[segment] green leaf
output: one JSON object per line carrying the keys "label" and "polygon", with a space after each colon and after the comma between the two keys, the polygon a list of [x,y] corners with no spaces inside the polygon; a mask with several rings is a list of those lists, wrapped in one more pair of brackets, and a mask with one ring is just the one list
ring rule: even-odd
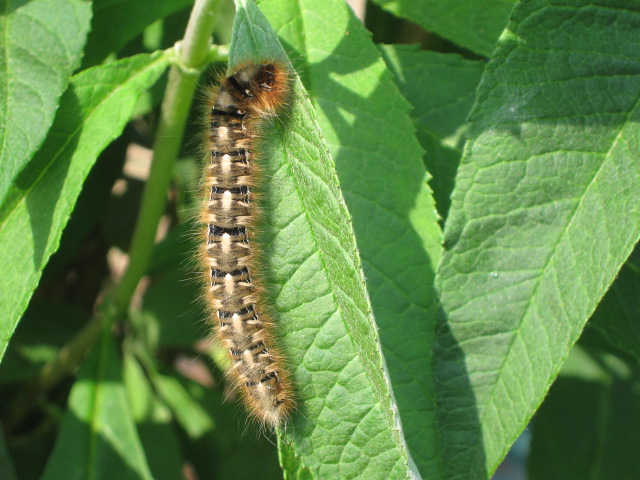
{"label": "green leaf", "polygon": [[[292,81],[293,91],[292,102],[269,136],[269,161],[265,167],[265,234],[263,238],[270,275],[269,290],[277,315],[276,319],[295,381],[299,408],[280,437],[295,453],[297,460],[317,478],[408,478],[419,475],[413,470],[399,424],[367,296],[354,236],[332,161],[322,140],[314,111],[305,96],[300,81]],[[232,69],[237,62],[249,59],[284,59],[284,52],[271,28],[252,2],[239,2],[230,55]]]}
{"label": "green leaf", "polygon": [[15,196],[20,196],[20,192],[10,192],[16,177],[28,163],[44,139],[53,121],[60,97],[67,85],[72,72],[79,65],[91,18],[91,3],[78,0],[33,0],[28,2],[12,0],[1,0],[0,5],[0,30],[2,37],[0,44],[0,207],[0,219],[4,217],[4,205]]}
{"label": "green leaf", "polygon": [[635,249],[621,270],[618,276],[607,293],[602,300],[589,322],[589,326],[594,327],[613,346],[633,356],[640,362],[640,248],[637,244]]}
{"label": "green leaf", "polygon": [[158,53],[151,55],[141,55],[107,65],[87,70],[75,76],[61,100],[61,105],[50,134],[28,169],[21,174],[18,184],[22,193],[0,225],[0,262],[5,273],[0,277],[0,290],[2,298],[0,305],[0,359],[3,353],[51,254],[57,249],[62,231],[68,220],[85,178],[98,155],[121,131],[127,121],[140,93],[153,84],[168,64],[168,56]]}
{"label": "green leaf", "polygon": [[341,187],[351,215],[373,309],[403,426],[404,434],[414,461],[422,472],[437,471],[437,429],[435,423],[434,388],[430,364],[435,321],[434,277],[441,253],[441,234],[422,158],[423,152],[416,138],[410,115],[411,107],[402,96],[370,36],[344,1],[332,0],[322,2],[290,0],[260,2],[261,7],[284,43],[294,50],[294,58],[305,58],[297,65],[297,72],[305,82],[318,116],[318,121],[336,164]]}
{"label": "green leaf", "polygon": [[206,317],[198,301],[198,296],[201,290],[194,277],[199,278],[192,272],[180,271],[178,266],[177,270],[158,277],[151,284],[143,299],[143,304],[141,312],[145,318],[145,330],[149,328],[153,331],[144,333],[151,337],[152,343],[161,348],[165,347],[190,346],[208,335],[208,326],[204,321]]}
{"label": "green leaf", "polygon": [[112,479],[127,480],[152,479],[138,438],[122,378],[121,366],[111,333],[105,329],[99,342],[89,356],[70,394],[68,410],[65,415],[55,447],[43,476],[43,480],[59,480]]}
{"label": "green leaf", "polygon": [[483,77],[470,120],[469,138],[456,182],[451,211],[445,230],[446,251],[437,279],[444,315],[437,344],[438,407],[445,448],[444,457],[448,479],[485,478],[494,470],[541,401],[586,322],[640,236],[640,171],[638,167],[640,99],[640,3],[576,0],[533,0],[520,3]]}
{"label": "green leaf", "polygon": [[416,46],[394,45],[380,46],[381,52],[394,77],[397,84],[405,98],[415,107],[410,113],[417,130],[417,137],[425,151],[424,162],[433,177],[429,182],[433,188],[439,213],[443,218],[447,217],[456,174],[463,147],[466,120],[475,99],[475,93],[485,66],[484,62],[465,59],[458,55],[419,50]]}
{"label": "green leaf", "polygon": [[514,6],[515,0],[424,0],[420,1],[410,0],[373,0],[380,6],[393,14],[419,24],[422,27],[474,52],[487,56],[491,54],[498,38],[505,26],[510,12]]}
{"label": "green leaf", "polygon": [[0,477],[5,480],[14,480],[17,478],[15,472],[12,462],[6,447],[6,444],[3,432],[0,432]]}
{"label": "green leaf", "polygon": [[154,480],[174,480],[182,477],[182,467],[183,463],[182,450],[178,436],[173,426],[173,419],[169,408],[156,396],[145,372],[129,350],[127,342],[124,351],[123,379],[127,392],[128,400],[137,428],[144,451]]}
{"label": "green leaf", "polygon": [[640,433],[637,427],[640,421],[640,378],[616,357],[575,348],[561,373],[534,419],[531,452],[528,462],[528,477],[532,480],[561,480],[608,479],[631,480],[637,478],[640,467],[636,447],[640,441]]}
{"label": "green leaf", "polygon": [[211,388],[182,377],[176,377],[192,396],[214,421],[215,428],[196,440],[191,437],[187,438],[183,448],[188,449],[188,455],[200,478],[238,479],[253,478],[259,465],[260,480],[282,480],[283,474],[278,461],[274,435],[260,430],[260,426],[247,420],[241,407],[219,388]]}
{"label": "green leaf", "polygon": [[0,368],[0,382],[9,384],[20,381],[33,380],[38,374],[44,365],[55,358],[61,349],[90,319],[88,313],[69,305],[51,301],[34,299],[25,312],[21,322],[13,337]]}
{"label": "green leaf", "polygon": [[60,247],[50,259],[41,279],[41,284],[47,283],[64,269],[69,267],[78,254],[83,244],[97,228],[105,229],[105,225],[102,220],[107,212],[114,208],[112,191],[115,183],[122,175],[126,157],[127,148],[132,140],[127,133],[119,137],[100,153],[88,175],[84,181],[81,193],[76,201],[73,212],[60,240]]}
{"label": "green leaf", "polygon": [[[129,399],[150,467],[156,480],[182,478],[177,474],[170,471],[176,472],[176,460],[181,464],[186,460],[196,471],[198,478],[250,478],[256,472],[256,464],[260,469],[260,477],[266,480],[282,478],[282,471],[279,467],[273,440],[246,423],[243,429],[238,414],[242,409],[218,388],[212,388],[200,368],[206,369],[205,359],[191,359],[187,362],[177,360],[174,364],[180,372],[198,378],[198,382],[173,373],[160,374],[155,361],[140,344],[129,341],[125,345],[125,380],[129,395]],[[172,426],[182,427],[188,435],[180,435],[180,446],[173,446],[178,439],[173,432]],[[136,358],[129,352],[136,349]],[[185,459],[181,459],[182,451]]]}
{"label": "green leaf", "polygon": [[285,479],[307,480],[313,480],[314,477],[310,470],[304,467],[303,463],[296,456],[291,446],[283,442],[279,442],[278,446],[279,450],[279,460],[283,470],[286,474]]}
{"label": "green leaf", "polygon": [[[92,23],[92,29],[89,35],[83,61],[83,68],[95,65],[101,62],[111,53],[117,52],[131,40],[142,32],[146,26],[179,10],[193,4],[193,0],[156,0],[152,2],[144,0],[94,0],[94,17]],[[115,24],[119,28],[114,28]]]}
{"label": "green leaf", "polygon": [[154,378],[155,385],[163,399],[171,408],[176,419],[185,430],[190,437],[195,439],[202,436],[206,432],[213,428],[213,424],[210,418],[197,402],[191,397],[177,378],[170,376],[159,375]]}

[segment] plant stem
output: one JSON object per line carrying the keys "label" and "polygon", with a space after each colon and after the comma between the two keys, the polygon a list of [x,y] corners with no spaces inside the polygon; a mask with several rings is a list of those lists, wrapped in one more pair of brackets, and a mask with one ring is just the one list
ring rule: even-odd
{"label": "plant stem", "polygon": [[146,272],[152,252],[158,224],[166,206],[166,198],[174,162],[177,157],[192,99],[200,73],[209,51],[209,41],[213,28],[213,9],[220,0],[196,0],[180,49],[178,63],[171,67],[167,86],[161,109],[160,121],[155,139],[152,166],[143,196],[142,203],[130,250],[130,263],[121,281],[113,292],[113,300],[121,313],[125,311],[139,281]]}
{"label": "plant stem", "polygon": [[214,24],[214,12],[220,0],[196,0],[187,27],[184,39],[176,48],[178,52],[176,60],[170,71],[154,143],[152,166],[145,188],[129,254],[129,264],[121,280],[105,298],[95,317],[61,350],[56,358],[43,367],[37,380],[34,391],[41,392],[53,385],[77,366],[98,337],[101,329],[108,328],[126,311],[137,286],[148,268],[155,241],[158,224],[166,206],[167,194],[175,160],[178,155],[192,99],[200,73],[210,56],[210,39]]}

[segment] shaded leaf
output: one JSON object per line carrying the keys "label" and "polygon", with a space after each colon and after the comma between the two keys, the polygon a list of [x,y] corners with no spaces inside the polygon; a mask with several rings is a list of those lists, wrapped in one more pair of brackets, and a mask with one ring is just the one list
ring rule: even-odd
{"label": "shaded leaf", "polygon": [[588,325],[603,335],[607,342],[633,356],[640,362],[640,248],[637,246],[621,270],[615,281],[596,309]]}
{"label": "shaded leaf", "polygon": [[57,302],[36,300],[31,302],[23,317],[22,322],[15,333],[0,367],[0,383],[7,383],[34,379],[44,364],[54,359],[60,350],[78,331],[90,319],[88,314],[76,308]]}
{"label": "shaded leaf", "polygon": [[148,378],[140,365],[126,347],[124,358],[123,380],[127,390],[129,405],[138,430],[141,442],[154,480],[173,480],[182,477],[182,467],[183,461],[180,443],[173,425],[173,418],[169,408],[155,395]]}
{"label": "shaded leaf", "polygon": [[16,478],[15,471],[10,457],[7,450],[5,442],[4,434],[0,431],[0,477],[6,480],[15,480]]}
{"label": "shaded leaf", "polygon": [[22,194],[0,225],[0,261],[5,273],[0,280],[0,358],[5,348],[51,254],[57,249],[62,231],[68,220],[85,178],[98,155],[121,131],[127,121],[139,94],[153,84],[167,66],[168,58],[159,53],[151,55],[141,55],[108,65],[86,70],[75,76],[61,100],[61,106],[49,136],[36,156],[30,168],[22,173],[18,182]]}
{"label": "shaded leaf", "polygon": [[417,137],[425,151],[424,162],[432,176],[430,184],[433,188],[439,213],[443,219],[447,217],[456,174],[464,142],[465,122],[475,99],[475,93],[485,66],[484,62],[465,59],[458,55],[419,50],[416,46],[387,45],[379,47],[401,91],[414,108],[410,113],[417,130]]}
{"label": "shaded leaf", "polygon": [[572,351],[565,367],[533,420],[531,452],[528,462],[528,472],[530,480],[582,480],[587,478],[631,480],[636,478],[640,467],[640,459],[636,453],[635,447],[640,440],[640,433],[637,427],[640,421],[640,377],[615,357],[577,348]]}
{"label": "shaded leaf", "polygon": [[145,316],[145,329],[151,328],[151,332],[145,332],[146,335],[153,335],[152,343],[160,347],[190,346],[209,335],[209,326],[205,324],[206,317],[198,299],[201,290],[194,273],[177,270],[158,277],[150,286],[144,297],[141,313]]}
{"label": "shaded leaf", "polygon": [[192,462],[200,478],[241,479],[254,477],[258,468],[260,478],[266,480],[278,480],[283,478],[283,472],[279,466],[275,446],[275,435],[269,432],[261,431],[257,425],[247,419],[244,410],[238,403],[236,398],[231,398],[218,388],[206,388],[200,384],[180,377],[176,377],[214,422],[215,427],[198,438],[189,437],[183,440],[188,447],[189,462]]}
{"label": "shaded leaf", "polygon": [[410,0],[374,0],[381,7],[398,16],[419,24],[428,31],[434,32],[443,37],[461,46],[480,54],[488,56],[492,53],[496,42],[507,22],[508,16],[516,0],[424,0],[420,1]]}
{"label": "shaded leaf", "polygon": [[[85,56],[83,60],[83,68],[95,65],[103,61],[110,53],[119,51],[128,42],[138,35],[151,23],[181,9],[193,5],[193,0],[156,0],[152,2],[141,0],[93,0],[94,7],[94,17],[91,24],[92,28],[88,38]],[[114,28],[115,24],[119,28]]]}
{"label": "shaded leaf", "polygon": [[70,394],[68,410],[65,415],[55,447],[43,476],[43,480],[57,480],[63,478],[68,480],[103,479],[152,479],[138,438],[123,382],[120,361],[110,332],[103,332],[100,342],[95,346],[88,358]]}

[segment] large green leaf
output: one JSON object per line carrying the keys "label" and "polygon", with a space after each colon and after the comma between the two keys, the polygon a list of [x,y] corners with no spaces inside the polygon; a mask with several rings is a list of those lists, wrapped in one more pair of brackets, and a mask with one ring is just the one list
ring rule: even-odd
{"label": "large green leaf", "polygon": [[[281,120],[275,124],[269,136],[270,161],[265,166],[265,233],[263,237],[270,274],[269,290],[277,313],[277,320],[296,385],[298,409],[281,435],[282,442],[294,452],[296,462],[318,478],[409,478],[415,475],[401,431],[367,296],[354,236],[332,161],[323,142],[314,111],[305,96],[300,81],[292,81],[293,91],[292,100]],[[239,2],[230,55],[232,69],[237,62],[248,59],[284,58],[284,52],[271,28],[251,1]]]}
{"label": "large green leaf", "polygon": [[122,378],[122,370],[118,354],[111,333],[107,331],[102,334],[100,342],[95,346],[87,360],[70,394],[69,405],[60,430],[55,447],[43,476],[43,480],[60,480],[112,479],[127,480],[152,479],[136,430]]}
{"label": "large green leaf", "polygon": [[461,156],[465,130],[465,122],[475,99],[475,94],[485,63],[481,61],[467,60],[458,55],[419,50],[417,46],[395,45],[387,45],[379,47],[387,64],[391,70],[401,91],[414,107],[410,113],[417,130],[417,137],[425,151],[424,162],[433,177],[430,181],[440,216],[446,218],[450,204],[450,199],[459,162]]}
{"label": "large green leaf", "polygon": [[379,5],[393,14],[419,24],[424,28],[452,41],[461,46],[488,57],[493,50],[499,36],[507,22],[509,14],[516,0],[373,0]]}
{"label": "large green leaf", "polygon": [[151,55],[141,55],[108,65],[87,70],[75,76],[61,100],[61,104],[49,136],[27,170],[20,175],[19,184],[22,193],[0,224],[0,260],[4,273],[0,279],[0,358],[4,352],[18,321],[26,306],[50,255],[57,249],[62,231],[68,220],[85,178],[98,155],[121,131],[127,121],[140,93],[153,84],[168,65],[167,55],[158,53]]}
{"label": "large green leaf", "polygon": [[193,4],[193,0],[156,0],[152,2],[145,0],[94,0],[94,17],[92,23],[92,29],[89,35],[83,64],[84,67],[91,66],[101,62],[108,55],[113,52],[118,52],[124,45],[142,32],[147,25],[180,9],[185,8]]}
{"label": "large green leaf", "polygon": [[636,156],[640,146],[638,129],[640,88],[640,1],[533,0],[520,3],[483,77],[470,121],[469,137],[458,176],[445,233],[446,252],[438,276],[444,317],[437,344],[438,402],[448,479],[484,478],[492,472],[542,400],[575,340],[640,236],[640,167]]}
{"label": "large green leaf", "polygon": [[54,117],[60,96],[67,85],[73,70],[79,66],[91,19],[91,3],[79,0],[35,0],[28,2],[12,0],[0,0],[0,29],[2,40],[0,44],[0,219],[4,217],[6,204],[13,197],[20,197],[20,192],[9,193],[16,177],[28,163],[44,139]]}
{"label": "large green leaf", "polygon": [[528,477],[532,480],[570,480],[601,479],[636,480],[640,471],[640,460],[636,448],[640,439],[638,427],[640,420],[640,377],[618,358],[575,347],[534,420],[531,452],[528,462]]}
{"label": "large green leaf", "polygon": [[416,464],[423,472],[438,471],[433,378],[430,366],[435,317],[435,300],[432,286],[441,251],[441,236],[422,158],[423,153],[417,140],[410,116],[411,107],[401,95],[368,33],[343,1],[272,0],[260,2],[260,6],[287,48],[294,48],[294,58],[305,59],[295,64],[316,109],[320,126],[334,159],[343,193],[351,214],[374,313],[409,449]]}

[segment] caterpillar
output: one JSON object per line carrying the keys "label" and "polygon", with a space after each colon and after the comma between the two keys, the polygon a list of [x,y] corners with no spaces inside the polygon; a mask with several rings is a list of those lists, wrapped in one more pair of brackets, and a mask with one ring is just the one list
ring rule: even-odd
{"label": "caterpillar", "polygon": [[259,268],[259,254],[254,238],[259,209],[256,203],[256,188],[260,185],[261,173],[259,163],[261,148],[260,137],[281,108],[286,104],[289,93],[289,77],[287,67],[275,62],[246,64],[237,69],[234,74],[222,79],[218,87],[213,89],[208,96],[208,130],[206,138],[207,152],[203,176],[205,193],[201,216],[204,233],[200,256],[206,279],[205,299],[211,318],[217,326],[216,332],[223,346],[228,350],[232,363],[229,374],[237,390],[241,393],[250,414],[265,425],[276,427],[283,424],[294,406],[292,389],[283,359],[275,345],[274,327],[265,306],[264,291]]}

